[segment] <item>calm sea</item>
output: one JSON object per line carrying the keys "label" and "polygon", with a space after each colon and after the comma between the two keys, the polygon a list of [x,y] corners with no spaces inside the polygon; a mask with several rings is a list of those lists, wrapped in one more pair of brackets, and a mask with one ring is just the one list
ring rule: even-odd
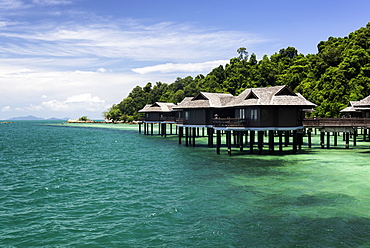
{"label": "calm sea", "polygon": [[356,147],[346,150],[340,141],[337,149],[321,150],[317,145],[312,149],[305,148],[296,155],[262,155],[236,154],[230,158],[224,149],[221,155],[217,155],[215,149],[204,147],[205,139],[199,139],[200,145],[194,148],[178,145],[177,137],[139,136],[136,125],[94,125],[62,124],[58,122],[35,121],[31,122],[21,121],[0,125],[0,247],[370,247],[370,143],[359,141]]}

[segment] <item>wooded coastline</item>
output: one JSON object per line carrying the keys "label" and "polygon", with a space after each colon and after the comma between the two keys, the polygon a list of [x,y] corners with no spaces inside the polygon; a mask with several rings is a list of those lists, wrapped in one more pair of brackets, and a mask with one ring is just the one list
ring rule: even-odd
{"label": "wooded coastline", "polygon": [[286,85],[295,92],[302,94],[306,99],[318,105],[314,112],[310,113],[307,117],[340,117],[340,111],[348,106],[348,102],[362,99],[370,94],[370,23],[342,38],[329,37],[327,41],[321,41],[317,46],[319,51],[315,54],[302,55],[295,47],[284,48],[270,56],[264,55],[259,61],[255,53],[249,54],[246,48],[237,49],[239,56],[231,59],[227,65],[215,68],[205,76],[201,74],[194,78],[190,76],[183,78],[178,78],[171,84],[159,82],[154,83],[149,82],[143,87],[137,86],[119,103],[114,105],[104,114],[105,118],[115,121],[128,121],[139,120],[141,116],[138,111],[146,105],[156,102],[167,102],[178,103],[186,97],[196,95],[201,92],[240,94],[246,88],[251,88]]}

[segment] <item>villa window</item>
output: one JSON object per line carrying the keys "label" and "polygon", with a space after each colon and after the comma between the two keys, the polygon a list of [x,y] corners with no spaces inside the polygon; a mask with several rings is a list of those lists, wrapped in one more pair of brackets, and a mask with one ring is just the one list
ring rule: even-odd
{"label": "villa window", "polygon": [[185,116],[185,120],[189,120],[189,112],[187,111],[184,112]]}
{"label": "villa window", "polygon": [[245,119],[245,109],[239,109],[240,113],[239,111],[239,115],[240,119]]}
{"label": "villa window", "polygon": [[258,117],[257,114],[257,109],[252,109],[251,112],[251,120],[252,120],[256,121]]}

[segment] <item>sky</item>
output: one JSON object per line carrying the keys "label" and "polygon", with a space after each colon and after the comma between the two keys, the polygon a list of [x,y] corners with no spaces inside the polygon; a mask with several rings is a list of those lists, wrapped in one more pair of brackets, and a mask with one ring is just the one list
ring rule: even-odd
{"label": "sky", "polygon": [[244,46],[250,54],[254,52],[259,60],[265,54],[269,56],[291,45],[304,55],[317,53],[317,43],[330,37],[343,37],[367,24],[370,20],[370,0],[257,0],[155,0],[0,0],[0,120],[16,117],[32,115],[45,118],[76,118],[87,116],[92,119],[103,119],[102,113],[125,98],[136,85],[143,87],[149,82],[172,83],[179,77],[206,75],[214,68],[227,63],[232,58],[238,56],[237,49]]}

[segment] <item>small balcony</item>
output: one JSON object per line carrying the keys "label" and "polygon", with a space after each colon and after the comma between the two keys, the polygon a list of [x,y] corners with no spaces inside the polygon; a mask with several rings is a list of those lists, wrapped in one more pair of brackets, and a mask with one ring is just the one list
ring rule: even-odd
{"label": "small balcony", "polygon": [[173,116],[161,116],[160,119],[160,121],[165,122],[175,122],[176,120],[177,119]]}
{"label": "small balcony", "polygon": [[247,119],[235,118],[215,118],[211,120],[214,127],[244,127],[248,126],[248,122]]}

